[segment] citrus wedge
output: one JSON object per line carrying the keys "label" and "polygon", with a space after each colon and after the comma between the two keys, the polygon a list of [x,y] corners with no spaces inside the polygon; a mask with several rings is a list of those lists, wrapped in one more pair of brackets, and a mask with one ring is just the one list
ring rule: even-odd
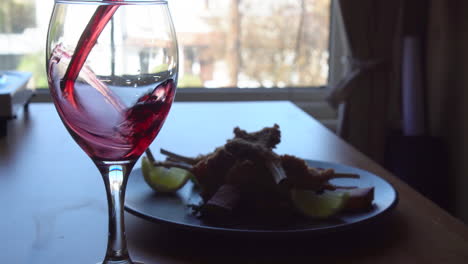
{"label": "citrus wedge", "polygon": [[158,166],[153,166],[147,157],[142,157],[142,171],[144,178],[146,182],[150,187],[158,192],[168,193],[175,192],[184,186],[191,176],[190,172],[186,170],[178,168],[166,168]]}
{"label": "citrus wedge", "polygon": [[349,197],[349,194],[345,192],[326,192],[319,194],[313,191],[305,190],[291,189],[291,198],[295,207],[304,214],[309,217],[317,219],[323,219],[328,218],[334,215],[344,208],[345,204]]}

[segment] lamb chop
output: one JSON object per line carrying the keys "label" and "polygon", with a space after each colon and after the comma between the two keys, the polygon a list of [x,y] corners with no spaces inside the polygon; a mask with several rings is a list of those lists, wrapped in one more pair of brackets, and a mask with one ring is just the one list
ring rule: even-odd
{"label": "lamb chop", "polygon": [[[355,187],[333,185],[328,181],[338,178],[358,178],[358,175],[337,173],[330,169],[322,170],[310,167],[302,159],[289,155],[278,155],[273,150],[280,141],[281,133],[277,124],[272,127],[267,127],[257,132],[249,133],[237,127],[234,130],[234,137],[227,141],[225,145],[217,148],[211,153],[193,158],[185,157],[162,149],[161,153],[167,156],[167,160],[163,162],[153,162],[157,165],[168,167],[179,167],[191,171],[201,189],[200,194],[203,200],[203,213],[211,215],[224,215],[240,210],[252,212],[272,212],[287,208],[291,208],[289,194],[289,190],[293,188],[310,190],[318,192],[322,192],[326,190],[347,189]],[[147,150],[147,156],[152,159],[151,151]]]}

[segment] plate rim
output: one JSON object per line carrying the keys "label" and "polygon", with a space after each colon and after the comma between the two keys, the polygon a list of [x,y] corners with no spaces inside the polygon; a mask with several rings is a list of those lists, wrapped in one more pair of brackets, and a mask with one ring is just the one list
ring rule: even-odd
{"label": "plate rim", "polygon": [[172,227],[179,229],[186,230],[213,233],[238,234],[249,234],[270,235],[275,234],[279,235],[284,234],[311,234],[309,233],[319,234],[343,231],[385,218],[391,211],[393,211],[399,202],[399,194],[398,192],[392,183],[376,174],[363,169],[339,163],[318,160],[304,159],[307,163],[313,163],[330,164],[333,166],[338,166],[342,168],[362,171],[380,179],[388,185],[393,193],[394,199],[389,205],[380,212],[375,215],[367,217],[358,221],[349,223],[336,224],[332,226],[327,226],[311,228],[280,230],[254,229],[236,228],[215,226],[211,225],[203,226],[193,224],[183,223],[155,217],[140,211],[127,204],[127,202],[124,203],[124,210],[133,215],[154,223]]}

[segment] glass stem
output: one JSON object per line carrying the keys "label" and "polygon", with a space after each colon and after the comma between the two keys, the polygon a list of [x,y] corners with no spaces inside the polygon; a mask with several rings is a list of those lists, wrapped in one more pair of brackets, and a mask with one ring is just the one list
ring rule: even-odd
{"label": "glass stem", "polygon": [[99,162],[97,165],[102,174],[106,190],[108,203],[109,223],[108,244],[105,259],[102,264],[129,264],[133,263],[130,259],[127,248],[124,218],[124,207],[125,193],[128,176],[135,162]]}

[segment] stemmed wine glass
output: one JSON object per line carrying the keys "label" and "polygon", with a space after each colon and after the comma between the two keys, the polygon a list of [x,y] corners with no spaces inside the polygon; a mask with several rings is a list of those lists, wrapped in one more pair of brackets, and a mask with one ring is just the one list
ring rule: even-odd
{"label": "stemmed wine glass", "polygon": [[73,138],[95,163],[103,178],[107,194],[109,218],[109,235],[106,255],[103,263],[123,264],[132,262],[127,251],[123,209],[127,179],[132,168],[137,160],[155,138],[161,128],[173,102],[177,82],[178,66],[178,53],[176,36],[166,1],[156,0],[121,1],[115,0],[94,1],[80,0],[56,0],[50,22],[47,41],[46,64],[50,91],[57,111],[65,126]]}

